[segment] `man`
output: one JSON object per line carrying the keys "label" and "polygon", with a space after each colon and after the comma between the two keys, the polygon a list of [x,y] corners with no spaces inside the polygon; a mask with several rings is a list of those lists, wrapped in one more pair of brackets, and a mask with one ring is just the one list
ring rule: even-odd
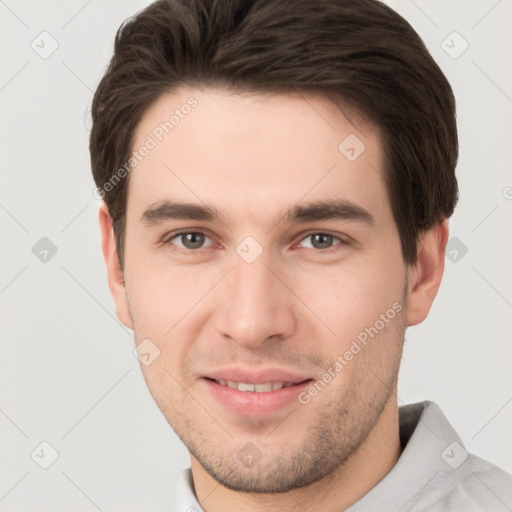
{"label": "man", "polygon": [[398,372],[406,328],[425,320],[442,280],[449,219],[458,199],[455,169],[458,154],[454,96],[446,79],[410,25],[387,6],[373,0],[261,1],[161,0],[149,6],[119,29],[113,58],[95,94],[90,145],[93,174],[101,197],[100,222],[109,282],[120,321],[134,331],[144,377],[157,405],[190,452],[191,465],[178,482],[175,511],[221,511],[506,510],[512,506],[511,477],[496,467],[466,452],[459,437],[432,401],[398,408],[396,394]]}

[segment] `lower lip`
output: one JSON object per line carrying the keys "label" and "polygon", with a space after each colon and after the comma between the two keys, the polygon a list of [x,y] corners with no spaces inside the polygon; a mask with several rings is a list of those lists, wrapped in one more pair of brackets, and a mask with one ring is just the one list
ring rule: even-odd
{"label": "lower lip", "polygon": [[202,380],[216,400],[220,402],[229,410],[237,415],[254,416],[268,415],[277,412],[294,401],[298,401],[298,394],[311,384],[311,380],[309,380],[284,388],[267,392],[246,392],[221,385],[213,380],[203,378]]}

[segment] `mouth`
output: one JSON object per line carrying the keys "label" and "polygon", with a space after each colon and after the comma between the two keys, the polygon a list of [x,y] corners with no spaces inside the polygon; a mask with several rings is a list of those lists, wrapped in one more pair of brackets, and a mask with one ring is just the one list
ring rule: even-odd
{"label": "mouth", "polygon": [[258,383],[207,377],[202,377],[201,381],[205,387],[206,394],[227,412],[237,416],[254,417],[271,417],[276,414],[280,415],[294,407],[303,407],[299,401],[299,395],[313,382],[312,378],[305,379],[301,378],[286,381],[261,379]]}
{"label": "mouth", "polygon": [[222,386],[224,386],[244,392],[262,393],[266,393],[298,385],[307,382],[312,381],[312,379],[305,379],[304,381],[296,382],[269,382],[256,384],[218,379],[219,380],[206,377],[206,379],[214,382]]}

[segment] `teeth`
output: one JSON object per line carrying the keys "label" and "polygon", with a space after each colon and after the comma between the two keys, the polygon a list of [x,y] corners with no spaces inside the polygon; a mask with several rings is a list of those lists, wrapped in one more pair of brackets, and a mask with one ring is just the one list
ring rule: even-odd
{"label": "teeth", "polygon": [[245,392],[267,392],[280,389],[284,387],[289,387],[293,386],[293,383],[274,382],[258,384],[254,384],[238,382],[222,380],[216,381],[221,385],[225,386]]}

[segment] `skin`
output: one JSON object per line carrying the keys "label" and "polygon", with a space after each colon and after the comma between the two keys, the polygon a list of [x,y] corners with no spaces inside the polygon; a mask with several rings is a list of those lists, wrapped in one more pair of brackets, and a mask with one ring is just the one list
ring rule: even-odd
{"label": "skin", "polygon": [[[134,331],[137,344],[148,338],[160,349],[160,356],[149,366],[141,365],[147,385],[161,411],[190,451],[195,494],[205,511],[248,511],[343,510],[364,495],[390,471],[401,454],[396,387],[405,329],[425,320],[442,279],[448,230],[446,221],[424,233],[418,243],[418,264],[406,266],[384,182],[383,144],[377,128],[353,112],[346,117],[322,97],[266,94],[237,95],[221,89],[182,89],[159,98],[146,112],[135,132],[134,148],[141,146],[155,127],[194,95],[199,104],[129,174],[124,270],[120,270],[110,216],[104,204],[100,209],[100,222],[109,283],[120,321]],[[396,302],[403,308],[306,406],[295,400],[278,412],[262,416],[237,415],[223,407],[206,389],[202,378],[207,372],[233,364],[251,370],[273,365],[318,380],[364,329],[372,325]],[[334,199],[346,199],[372,213],[374,224],[348,219],[287,223],[281,212],[298,204]],[[170,200],[214,206],[222,217],[209,220],[169,219],[150,224],[141,220],[145,211]],[[365,151],[352,163],[337,148],[350,133],[365,143]],[[235,249],[248,236],[253,236],[263,251],[253,263],[246,262]],[[202,249],[185,248],[186,240],[171,235],[182,229],[207,234]],[[250,468],[241,463],[236,454],[250,441],[263,456]],[[310,237],[313,233],[328,233],[335,238]]]}

